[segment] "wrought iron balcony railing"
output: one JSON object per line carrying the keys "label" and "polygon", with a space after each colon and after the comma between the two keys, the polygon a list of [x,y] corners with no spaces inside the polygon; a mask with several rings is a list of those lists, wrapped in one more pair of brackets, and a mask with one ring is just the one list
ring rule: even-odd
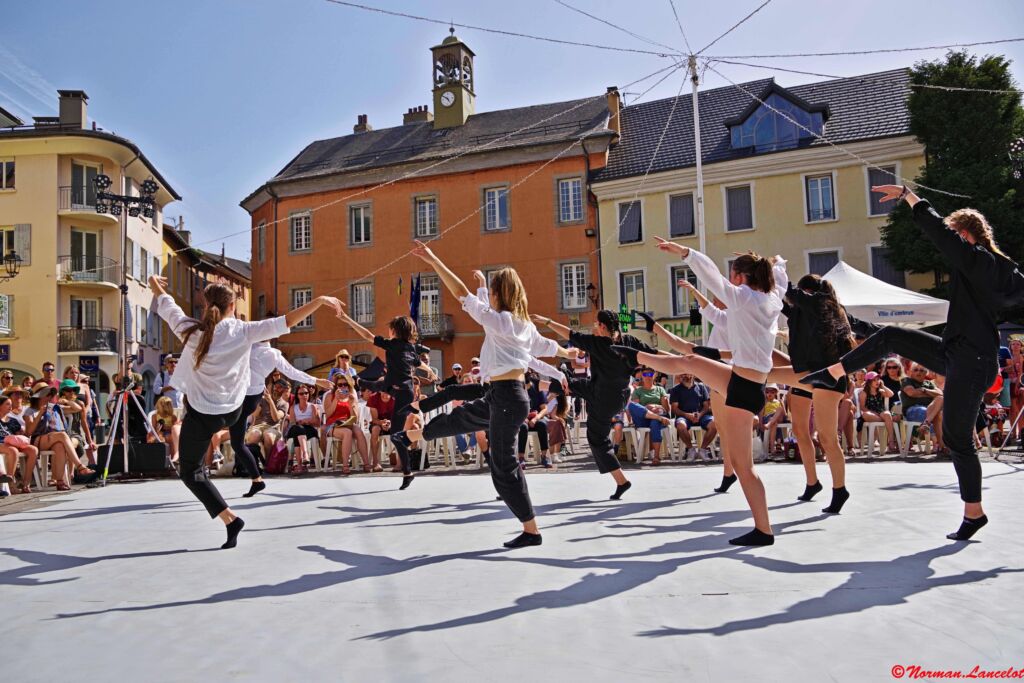
{"label": "wrought iron balcony railing", "polygon": [[115,352],[117,348],[117,329],[94,327],[59,327],[58,332],[58,352]]}

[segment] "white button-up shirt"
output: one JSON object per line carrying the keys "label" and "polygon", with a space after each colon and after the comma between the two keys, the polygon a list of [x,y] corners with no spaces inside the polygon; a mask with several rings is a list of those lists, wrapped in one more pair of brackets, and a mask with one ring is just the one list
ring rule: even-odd
{"label": "white button-up shirt", "polygon": [[280,351],[270,346],[268,342],[260,342],[252,346],[250,356],[250,381],[246,396],[264,393],[267,377],[275,369],[279,370],[283,375],[294,381],[309,385],[316,385],[316,378],[294,367],[285,359]]}
{"label": "white button-up shirt", "polygon": [[490,307],[488,290],[480,287],[475,295],[469,294],[461,300],[463,309],[484,328],[485,336],[480,355],[481,375],[484,381],[514,371],[525,372],[535,357],[555,357],[559,347],[556,341],[541,336],[531,321],[514,318],[509,311],[497,312]]}
{"label": "white button-up shirt", "polygon": [[[182,407],[182,392],[174,385],[174,374],[163,370],[158,375],[153,387],[153,393],[156,398],[165,397],[170,398],[173,408],[178,408]],[[170,391],[164,392],[164,388],[170,388]]]}
{"label": "white button-up shirt", "polygon": [[[232,412],[241,406],[250,383],[250,354],[253,343],[269,340],[289,332],[284,316],[274,318],[255,322],[247,322],[232,318],[221,320],[215,328],[209,351],[198,368],[195,365],[195,353],[201,336],[200,332],[193,333],[184,346],[174,377],[175,386],[185,394],[191,408],[206,415],[222,415]],[[184,332],[195,320],[186,315],[170,296],[165,294],[158,297],[156,311],[167,323],[174,334],[184,342]]]}

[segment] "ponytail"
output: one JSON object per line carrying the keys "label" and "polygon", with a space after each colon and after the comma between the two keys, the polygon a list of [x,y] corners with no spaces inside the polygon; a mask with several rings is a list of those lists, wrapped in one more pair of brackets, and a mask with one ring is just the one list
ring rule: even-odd
{"label": "ponytail", "polygon": [[772,264],[770,260],[753,252],[748,252],[736,258],[732,267],[733,271],[746,277],[748,286],[754,290],[766,293],[771,292],[775,287],[775,283]]}
{"label": "ponytail", "polygon": [[225,318],[227,312],[234,300],[234,292],[227,286],[213,282],[204,289],[204,297],[206,301],[206,307],[201,320],[195,320],[189,328],[183,331],[184,343],[187,344],[193,334],[198,331],[201,335],[194,356],[194,364],[197,369],[209,352],[216,326]]}

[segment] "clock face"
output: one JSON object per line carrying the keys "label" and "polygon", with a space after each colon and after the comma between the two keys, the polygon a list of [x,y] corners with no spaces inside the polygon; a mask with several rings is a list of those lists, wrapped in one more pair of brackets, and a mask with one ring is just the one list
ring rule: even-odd
{"label": "clock face", "polygon": [[442,106],[448,107],[452,105],[455,101],[455,94],[449,91],[442,94],[440,99]]}

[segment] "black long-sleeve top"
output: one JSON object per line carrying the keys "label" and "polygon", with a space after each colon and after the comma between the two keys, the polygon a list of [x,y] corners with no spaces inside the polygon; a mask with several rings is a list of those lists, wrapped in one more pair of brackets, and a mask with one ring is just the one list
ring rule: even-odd
{"label": "black long-sleeve top", "polygon": [[627,334],[620,335],[620,340],[613,342],[612,338],[571,331],[568,339],[572,345],[587,352],[591,358],[591,373],[594,384],[611,389],[620,390],[627,387],[635,367],[631,365],[609,348],[614,344],[625,346],[645,352],[655,354],[657,350],[645,344],[635,337]]}
{"label": "black long-sleeve top", "polygon": [[917,226],[934,245],[950,265],[951,276],[949,289],[950,301],[943,337],[945,343],[959,338],[966,342],[980,354],[994,357],[998,354],[999,340],[997,328],[999,309],[999,285],[1006,281],[1015,267],[1012,261],[1004,256],[993,253],[980,244],[970,244],[945,225],[943,219],[931,206],[927,200],[920,200],[913,208],[913,217]]}
{"label": "black long-sleeve top", "polygon": [[[850,348],[829,349],[825,337],[825,332],[821,329],[823,294],[808,294],[790,284],[783,305],[783,313],[787,318],[789,326],[789,354],[794,371],[801,372],[819,369],[838,362],[840,354]],[[880,329],[878,325],[852,317],[844,308],[853,332],[858,335],[869,336]]]}

